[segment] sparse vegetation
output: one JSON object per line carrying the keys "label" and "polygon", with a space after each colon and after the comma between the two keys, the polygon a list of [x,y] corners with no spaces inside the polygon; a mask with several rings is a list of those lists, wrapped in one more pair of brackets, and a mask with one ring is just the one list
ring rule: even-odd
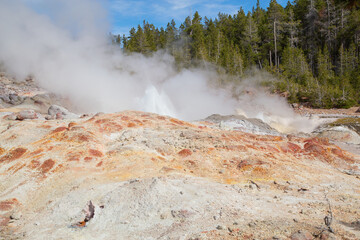
{"label": "sparse vegetation", "polygon": [[339,119],[332,123],[331,124],[331,125],[336,126],[351,124],[360,124],[360,118],[341,118],[343,119]]}

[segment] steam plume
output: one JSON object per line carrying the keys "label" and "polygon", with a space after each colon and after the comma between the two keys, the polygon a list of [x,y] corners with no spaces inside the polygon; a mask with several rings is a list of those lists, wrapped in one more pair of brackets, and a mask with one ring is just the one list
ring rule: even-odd
{"label": "steam plume", "polygon": [[[156,54],[150,58],[139,55],[126,56],[109,46],[107,36],[108,28],[105,15],[99,2],[94,0],[82,1],[61,0],[41,5],[47,13],[52,13],[56,7],[55,14],[46,15],[35,12],[32,8],[26,6],[25,1],[0,1],[0,30],[2,34],[0,41],[1,60],[5,63],[6,69],[20,79],[31,73],[35,76],[40,85],[51,91],[70,97],[82,110],[93,111],[105,111],[109,112],[132,109],[157,112],[161,114],[169,114],[186,119],[203,117],[213,112],[230,113],[234,111],[234,102],[221,93],[207,91],[206,80],[209,73],[199,70],[185,70],[179,73],[175,71],[173,58],[166,54]],[[66,21],[58,16],[66,16]]]}
{"label": "steam plume", "polygon": [[[34,75],[41,86],[51,91],[70,98],[74,104],[83,111],[95,112],[97,111],[114,112],[128,109],[155,112],[188,120],[203,118],[213,113],[226,114],[234,114],[239,106],[243,111],[242,113],[250,117],[260,117],[266,122],[276,121],[274,116],[284,117],[284,112],[289,118],[289,113],[293,114],[284,101],[264,95],[253,99],[246,97],[241,98],[240,102],[230,97],[226,90],[215,90],[208,87],[209,80],[217,77],[216,73],[210,70],[192,69],[185,69],[178,72],[174,66],[174,59],[168,54],[159,52],[150,57],[146,57],[139,54],[125,55],[108,43],[109,24],[107,22],[107,14],[100,1],[92,0],[47,0],[14,0],[10,1],[0,0],[0,61],[4,63],[7,71],[22,80],[29,74]],[[271,118],[258,115],[268,111]],[[270,98],[272,102],[272,110],[265,103],[269,103]],[[280,115],[279,109],[285,109]],[[289,121],[282,124],[293,124]]]}

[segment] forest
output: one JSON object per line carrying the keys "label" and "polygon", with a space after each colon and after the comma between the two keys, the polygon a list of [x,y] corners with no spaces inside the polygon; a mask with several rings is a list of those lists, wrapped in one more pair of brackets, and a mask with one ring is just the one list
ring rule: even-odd
{"label": "forest", "polygon": [[174,20],[168,23],[166,27],[157,27],[146,21],[136,27],[131,29],[128,36],[111,35],[112,43],[118,45],[127,55],[135,52],[150,55],[159,50],[165,50],[174,57],[179,68],[201,67],[209,63],[220,73],[230,76],[231,81],[235,83],[245,77],[248,71],[255,68],[271,73],[278,81],[271,86],[271,91],[284,94],[290,103],[300,103],[307,106],[317,108],[347,108],[360,104],[360,4],[358,0],[297,0],[290,2],[284,7],[275,0],[271,0],[267,9],[260,8],[259,0],[251,12],[245,12],[241,7],[235,15],[221,13],[214,19],[201,17],[197,11],[177,26]]}

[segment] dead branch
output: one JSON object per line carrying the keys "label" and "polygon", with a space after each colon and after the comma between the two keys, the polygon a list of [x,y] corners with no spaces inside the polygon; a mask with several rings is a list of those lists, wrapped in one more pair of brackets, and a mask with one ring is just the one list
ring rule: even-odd
{"label": "dead branch", "polygon": [[249,180],[250,183],[255,185],[256,186],[258,190],[260,190],[260,186],[255,182],[253,180]]}
{"label": "dead branch", "polygon": [[324,221],[324,222],[327,227],[329,232],[334,233],[333,228],[332,230],[331,225],[333,220],[333,216],[331,204],[329,199],[328,198],[326,192],[325,194],[325,198],[328,204],[329,209],[328,212],[330,214],[329,216],[325,216]]}

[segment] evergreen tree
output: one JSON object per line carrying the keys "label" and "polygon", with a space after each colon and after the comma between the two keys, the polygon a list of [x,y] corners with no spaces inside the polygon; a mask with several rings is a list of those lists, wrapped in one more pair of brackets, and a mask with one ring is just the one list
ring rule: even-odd
{"label": "evergreen tree", "polygon": [[249,13],[247,16],[247,21],[245,31],[244,43],[244,47],[246,51],[248,59],[248,61],[247,65],[250,66],[254,64],[258,64],[259,68],[262,69],[262,67],[261,60],[259,55],[260,37],[259,37],[257,24],[253,17]]}
{"label": "evergreen tree", "polygon": [[291,48],[297,46],[299,40],[298,36],[299,32],[300,20],[296,20],[295,18],[294,11],[294,7],[288,1],[288,4],[285,10],[286,10],[287,19],[284,25],[285,31],[287,33],[287,37]]}
{"label": "evergreen tree", "polygon": [[[284,10],[282,6],[278,4],[276,0],[270,0],[270,5],[268,9],[268,15],[269,25],[270,23],[269,29],[272,29],[273,35],[273,43],[274,49],[273,47],[274,57],[274,65],[276,68],[280,65],[279,64],[280,61],[278,57],[279,39],[280,35],[283,29]],[[272,61],[272,56],[269,57],[270,61]]]}
{"label": "evergreen tree", "polygon": [[[280,91],[286,91],[290,93],[289,102],[304,102],[313,106],[322,107],[348,107],[360,102],[360,7],[355,4],[353,0],[342,1],[338,0],[295,0],[284,8],[275,0],[271,0],[269,7],[265,10],[261,8],[258,0],[256,6],[246,15],[242,8],[234,15],[219,13],[216,19],[202,18],[197,11],[193,16],[187,17],[178,29],[173,19],[166,27],[158,29],[154,25],[144,21],[143,25],[131,29],[128,36],[110,35],[113,44],[121,45],[126,53],[139,52],[147,55],[161,49],[166,49],[174,57],[179,69],[202,65],[207,65],[208,61],[214,64],[219,72],[229,74],[229,79],[234,81],[244,74],[245,69],[255,66],[269,71],[281,79],[275,87]],[[222,84],[225,79],[218,79]]]}

